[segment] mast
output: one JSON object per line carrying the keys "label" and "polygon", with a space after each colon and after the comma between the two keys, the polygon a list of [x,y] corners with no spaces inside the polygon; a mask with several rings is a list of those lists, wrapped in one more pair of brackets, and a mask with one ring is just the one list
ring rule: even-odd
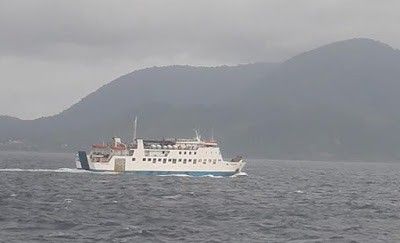
{"label": "mast", "polygon": [[196,136],[196,140],[199,141],[201,141],[201,136],[200,136],[198,131],[195,129],[194,130]]}
{"label": "mast", "polygon": [[133,139],[133,143],[135,144],[136,143],[137,135],[137,116],[135,116],[134,124]]}

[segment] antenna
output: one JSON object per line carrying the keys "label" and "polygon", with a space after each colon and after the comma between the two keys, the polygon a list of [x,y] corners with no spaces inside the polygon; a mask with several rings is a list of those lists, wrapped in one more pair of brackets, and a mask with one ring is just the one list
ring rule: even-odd
{"label": "antenna", "polygon": [[211,141],[214,141],[214,129],[212,126],[211,133]]}
{"label": "antenna", "polygon": [[134,124],[133,139],[133,143],[135,144],[136,143],[137,135],[137,116],[135,116]]}
{"label": "antenna", "polygon": [[194,130],[194,131],[196,135],[196,140],[199,141],[201,140],[201,138],[198,131],[195,129]]}

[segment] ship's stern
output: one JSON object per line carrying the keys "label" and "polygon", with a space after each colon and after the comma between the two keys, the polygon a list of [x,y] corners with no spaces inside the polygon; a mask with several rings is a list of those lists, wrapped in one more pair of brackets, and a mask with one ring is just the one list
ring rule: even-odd
{"label": "ship's stern", "polygon": [[75,161],[76,165],[76,168],[79,169],[90,170],[89,162],[88,161],[88,157],[85,151],[79,151],[76,155]]}
{"label": "ship's stern", "polygon": [[82,169],[81,164],[80,162],[78,153],[76,153],[75,156],[75,160],[76,168],[78,169]]}

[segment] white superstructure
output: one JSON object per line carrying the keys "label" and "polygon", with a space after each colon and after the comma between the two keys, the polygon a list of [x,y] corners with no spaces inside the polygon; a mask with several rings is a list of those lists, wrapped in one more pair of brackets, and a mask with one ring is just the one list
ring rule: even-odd
{"label": "white superstructure", "polygon": [[192,139],[166,139],[160,140],[134,139],[133,143],[129,145],[123,144],[120,138],[113,138],[112,144],[96,144],[92,146],[92,150],[88,155],[85,151],[80,151],[77,157],[76,164],[77,168],[82,169],[97,171],[136,172],[147,174],[178,174],[201,175],[216,175],[229,176],[240,172],[245,164],[244,160],[239,156],[229,161],[223,160],[218,144],[213,139],[208,141],[202,140],[196,131],[196,137]]}

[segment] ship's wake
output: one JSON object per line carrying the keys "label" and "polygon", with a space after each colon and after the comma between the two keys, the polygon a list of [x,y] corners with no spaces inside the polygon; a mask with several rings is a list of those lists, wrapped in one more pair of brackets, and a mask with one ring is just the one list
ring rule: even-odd
{"label": "ship's wake", "polygon": [[[101,174],[121,174],[117,172],[107,171],[98,172],[100,171],[91,171],[73,168],[65,168],[51,169],[47,169],[19,168],[2,168],[1,170],[0,168],[0,173],[3,172],[21,172],[42,173],[80,173]],[[236,177],[247,176],[247,173],[243,172],[242,172],[229,176],[223,176],[210,174],[200,175],[176,174],[158,175],[156,176],[167,177],[192,177],[197,178],[195,177],[203,178],[201,177],[218,178],[232,178]]]}
{"label": "ship's wake", "polygon": [[245,172],[241,172],[237,173],[229,177],[238,177],[247,176],[249,175]]}
{"label": "ship's wake", "polygon": [[193,177],[193,176],[186,174],[163,174],[161,175],[157,175],[155,176],[164,177]]}
{"label": "ship's wake", "polygon": [[162,175],[158,175],[156,176],[167,177],[185,177],[202,178],[206,177],[213,178],[233,178],[238,177],[247,176],[248,174],[244,172],[240,172],[230,176],[225,176],[209,174],[203,175],[197,175],[179,174],[174,174]]}
{"label": "ship's wake", "polygon": [[0,169],[0,172],[34,172],[38,173],[42,172],[53,173],[87,173],[106,174],[118,174],[115,172],[96,172],[85,170],[72,168],[68,168],[48,169],[41,169],[23,168],[2,168],[4,169]]}

